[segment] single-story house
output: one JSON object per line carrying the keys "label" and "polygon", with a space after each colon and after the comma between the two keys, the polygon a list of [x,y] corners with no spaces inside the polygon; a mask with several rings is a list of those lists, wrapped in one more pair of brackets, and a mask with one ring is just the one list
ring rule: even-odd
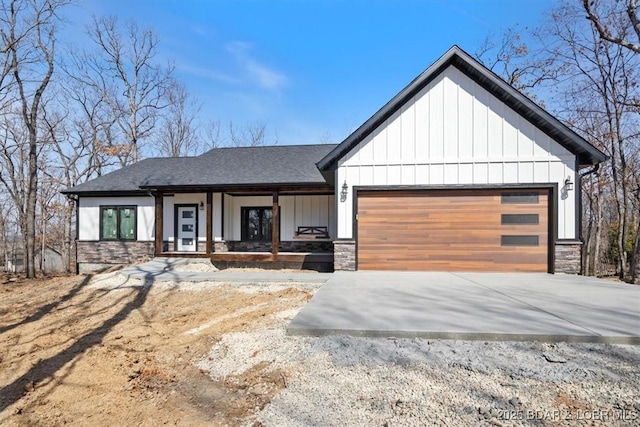
{"label": "single-story house", "polygon": [[607,160],[604,154],[455,45],[339,145],[303,145],[213,149],[197,157],[148,159],[63,191],[77,200],[78,260],[80,272],[113,263],[127,263],[144,256],[206,256],[220,267],[262,262],[273,267],[297,266],[343,270],[368,269],[465,271],[529,271],[578,273],[580,268],[580,170]]}

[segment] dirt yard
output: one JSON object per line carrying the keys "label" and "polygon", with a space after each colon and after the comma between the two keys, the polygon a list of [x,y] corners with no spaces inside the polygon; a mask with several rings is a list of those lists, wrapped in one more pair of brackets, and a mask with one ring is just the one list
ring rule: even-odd
{"label": "dirt yard", "polygon": [[310,292],[292,287],[281,287],[272,292],[242,292],[227,286],[217,286],[192,292],[170,287],[147,287],[121,279],[118,286],[101,287],[91,283],[91,275],[16,282],[0,284],[0,425],[202,425],[235,424],[248,415],[262,408],[286,382],[287,372],[267,369],[269,364],[263,363],[240,376],[214,381],[192,363],[203,356],[225,333],[252,330],[272,314],[301,306],[311,297]]}
{"label": "dirt yard", "polygon": [[459,341],[331,336],[318,338],[286,336],[283,329],[319,287],[318,283],[250,283],[242,284],[157,282],[151,285],[113,272],[101,275],[9,282],[0,276],[0,426],[47,426],[70,425],[103,426],[123,425],[238,426],[418,426],[427,425],[450,426],[556,426],[560,425],[637,426],[640,422],[640,346],[564,343]]}

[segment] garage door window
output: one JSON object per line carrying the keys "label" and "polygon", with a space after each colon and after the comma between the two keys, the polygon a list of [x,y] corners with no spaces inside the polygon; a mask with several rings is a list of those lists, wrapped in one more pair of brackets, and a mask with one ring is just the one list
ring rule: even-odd
{"label": "garage door window", "polygon": [[539,236],[535,235],[501,235],[501,246],[539,246]]}
{"label": "garage door window", "polygon": [[539,193],[531,193],[517,192],[513,193],[502,193],[501,198],[501,204],[539,204]]}
{"label": "garage door window", "polygon": [[506,225],[539,225],[539,214],[501,214],[501,224]]}

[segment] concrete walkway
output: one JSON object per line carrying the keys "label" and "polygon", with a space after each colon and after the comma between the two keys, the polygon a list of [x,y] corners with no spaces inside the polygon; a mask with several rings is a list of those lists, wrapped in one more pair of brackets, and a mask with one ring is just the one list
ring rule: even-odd
{"label": "concrete walkway", "polygon": [[212,265],[207,259],[161,257],[145,263],[124,268],[120,272],[123,276],[138,279],[164,281],[185,281],[196,282],[203,281],[256,283],[275,282],[323,283],[331,277],[333,273],[303,272],[283,272],[278,270],[268,271],[261,270],[255,271],[229,271],[223,270],[211,272],[185,271],[174,270],[182,265],[203,263]]}
{"label": "concrete walkway", "polygon": [[336,272],[292,321],[286,331],[291,335],[317,335],[345,334],[355,336],[394,337],[416,337],[450,339],[566,341],[640,344],[640,287],[606,280],[568,275],[487,273],[365,272]]}

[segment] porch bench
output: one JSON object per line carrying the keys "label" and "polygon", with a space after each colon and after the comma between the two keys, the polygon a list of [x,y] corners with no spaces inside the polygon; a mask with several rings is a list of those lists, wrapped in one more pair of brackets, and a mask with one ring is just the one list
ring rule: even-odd
{"label": "porch bench", "polygon": [[296,231],[294,235],[294,239],[329,239],[328,226],[298,226]]}

